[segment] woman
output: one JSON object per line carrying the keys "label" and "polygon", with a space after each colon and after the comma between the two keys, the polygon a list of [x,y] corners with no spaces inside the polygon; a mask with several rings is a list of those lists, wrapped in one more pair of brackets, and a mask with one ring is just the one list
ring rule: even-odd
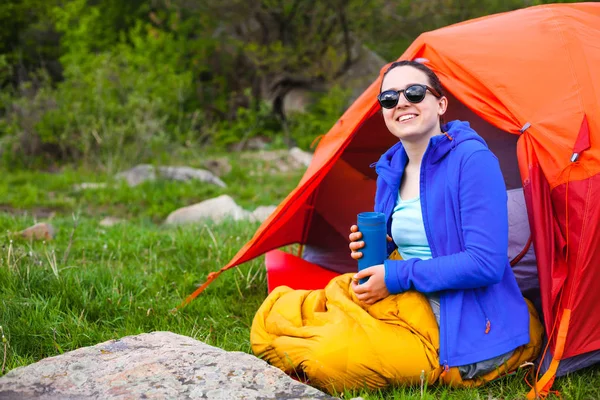
{"label": "woman", "polygon": [[[477,387],[535,358],[540,351],[542,328],[532,307],[524,302],[510,267],[507,253],[508,239],[507,195],[498,162],[483,140],[464,122],[454,121],[442,127],[441,120],[448,105],[438,78],[424,65],[409,60],[391,64],[384,76],[378,98],[387,127],[400,141],[381,156],[375,168],[378,174],[375,211],[384,212],[388,220],[388,260],[354,274],[346,274],[335,278],[322,290],[309,291],[278,287],[266,299],[255,316],[251,331],[251,344],[255,354],[290,374],[306,377],[314,384],[333,392],[366,387],[375,388],[424,382]],[[364,244],[355,225],[350,234],[352,258],[359,259]],[[357,284],[364,277],[370,277],[365,284]]]}
{"label": "woman", "polygon": [[[394,240],[387,246],[390,253],[396,246],[402,260],[386,260],[384,264],[364,269],[354,276],[352,287],[358,299],[367,304],[372,304],[390,295],[413,289],[426,295],[434,313],[440,329],[439,362],[446,372],[457,365],[462,379],[472,379],[490,372],[510,359],[516,349],[530,342],[530,318],[528,307],[519,290],[507,257],[508,237],[508,222],[505,185],[497,160],[485,143],[465,122],[454,121],[442,127],[442,117],[446,111],[448,102],[437,76],[423,64],[411,61],[401,61],[392,64],[384,75],[378,98],[387,129],[401,141],[384,153],[375,167],[378,174],[375,211],[384,212],[388,220],[388,234]],[[351,256],[355,259],[361,258],[362,236],[355,225],[351,227],[350,242]],[[368,281],[360,286],[357,281],[367,277]]]}

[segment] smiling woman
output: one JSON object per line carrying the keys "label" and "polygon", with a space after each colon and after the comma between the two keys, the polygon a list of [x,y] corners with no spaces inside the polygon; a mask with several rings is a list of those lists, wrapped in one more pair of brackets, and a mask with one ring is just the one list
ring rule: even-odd
{"label": "smiling woman", "polygon": [[[520,293],[506,255],[508,220],[506,210],[506,190],[497,159],[484,141],[467,123],[457,120],[444,125],[441,120],[449,105],[438,78],[426,65],[412,61],[400,61],[390,65],[383,78],[378,98],[387,129],[401,141],[382,156],[376,166],[378,177],[375,210],[385,213],[388,219],[388,233],[393,240],[388,251],[397,250],[402,260],[390,260],[359,272],[355,279],[370,277],[367,284],[352,283],[352,287],[358,299],[367,304],[373,304],[393,294],[414,290],[425,294],[440,329],[439,364],[445,371],[456,366],[462,379],[468,380],[487,374],[513,358],[516,353],[530,342],[530,318],[539,325],[536,315],[530,317],[527,305]],[[364,243],[356,226],[351,226],[350,247],[354,259],[361,259]],[[505,305],[502,310],[491,305],[501,303]],[[531,341],[539,348],[539,337]]]}
{"label": "smiling woman", "polygon": [[[263,304],[254,319],[251,340],[254,352],[286,371],[301,370],[313,383],[339,391],[350,388],[412,384],[421,381],[458,386],[478,386],[517,369],[521,364],[534,360],[541,349],[542,328],[534,308],[522,296],[508,260],[508,220],[506,188],[498,160],[481,137],[465,122],[457,120],[444,124],[442,119],[448,108],[448,100],[436,75],[426,65],[413,61],[400,61],[390,65],[383,77],[378,98],[385,127],[398,141],[383,154],[375,166],[377,175],[374,211],[384,213],[387,223],[387,258],[384,263],[334,278],[323,291],[295,291],[288,288],[276,288]],[[357,227],[353,224],[349,238],[352,259],[360,260],[365,243]],[[290,321],[302,321],[299,327]]]}

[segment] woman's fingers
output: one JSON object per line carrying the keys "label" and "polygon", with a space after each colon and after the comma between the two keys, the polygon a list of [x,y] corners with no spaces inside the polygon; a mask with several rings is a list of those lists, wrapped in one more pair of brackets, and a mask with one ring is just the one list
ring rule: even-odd
{"label": "woman's fingers", "polygon": [[364,242],[362,241],[354,241],[350,243],[349,242],[349,246],[350,250],[355,251],[357,251],[363,248],[364,246]]}
{"label": "woman's fingers", "polygon": [[362,239],[362,233],[360,232],[353,232],[355,233],[351,233],[349,236],[350,241],[356,241]]}

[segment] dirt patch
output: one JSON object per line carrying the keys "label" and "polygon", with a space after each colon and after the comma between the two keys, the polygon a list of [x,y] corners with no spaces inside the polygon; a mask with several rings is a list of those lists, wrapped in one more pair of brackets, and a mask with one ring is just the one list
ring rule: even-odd
{"label": "dirt patch", "polygon": [[54,217],[57,214],[63,213],[66,211],[60,207],[43,207],[24,208],[20,208],[9,205],[4,205],[0,204],[0,213],[6,213],[11,215],[20,216],[32,216],[36,218],[42,218],[46,219]]}

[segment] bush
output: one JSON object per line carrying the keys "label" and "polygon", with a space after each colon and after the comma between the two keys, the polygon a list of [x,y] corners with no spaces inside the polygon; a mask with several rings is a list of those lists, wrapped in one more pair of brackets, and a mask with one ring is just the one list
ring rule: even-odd
{"label": "bush", "polygon": [[[78,19],[79,29],[66,31],[62,43],[67,49],[61,60],[64,67],[64,80],[54,87],[42,72],[36,84],[28,83],[21,85],[20,92],[24,95],[14,101],[6,110],[3,123],[5,127],[5,145],[11,150],[4,153],[8,163],[13,164],[21,159],[35,157],[38,161],[47,159],[80,160],[90,163],[101,163],[110,169],[117,168],[124,155],[131,163],[151,159],[157,152],[164,153],[170,144],[191,143],[197,135],[193,132],[203,117],[199,111],[189,110],[193,91],[191,72],[180,72],[177,67],[181,43],[168,33],[151,29],[140,23],[111,50],[96,54],[89,49],[81,38],[90,19],[100,17],[92,8],[87,17]],[[69,13],[78,11],[66,9],[58,18],[58,29],[69,24]]]}
{"label": "bush", "polygon": [[306,112],[293,114],[288,117],[288,128],[290,131],[290,135],[299,147],[303,149],[309,149],[316,138],[327,133],[346,110],[350,96],[350,91],[337,86],[333,86],[327,93],[317,97],[315,102],[310,106]]}

